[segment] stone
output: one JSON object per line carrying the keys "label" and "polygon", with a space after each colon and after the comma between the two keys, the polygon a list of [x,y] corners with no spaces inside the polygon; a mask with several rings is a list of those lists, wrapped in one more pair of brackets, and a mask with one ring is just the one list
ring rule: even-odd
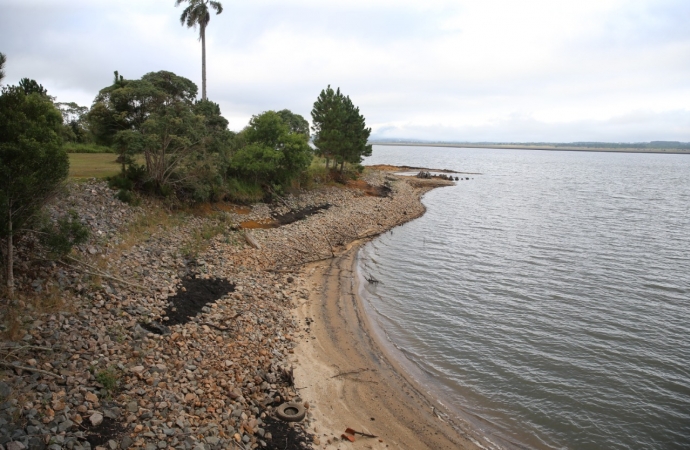
{"label": "stone", "polygon": [[0,382],[0,400],[4,399],[10,396],[12,392],[11,388],[8,384],[4,382]]}
{"label": "stone", "polygon": [[99,403],[98,402],[98,397],[94,394],[90,392],[87,392],[84,397],[86,401],[90,402],[93,404]]}
{"label": "stone", "polygon": [[102,414],[98,412],[96,412],[90,416],[89,420],[93,426],[97,426],[101,424],[102,423],[104,418]]}
{"label": "stone", "polygon": [[58,425],[58,431],[60,432],[64,432],[68,430],[74,426],[74,423],[70,420],[66,420],[64,421]]}
{"label": "stone", "polygon": [[6,450],[25,450],[26,446],[22,443],[18,441],[12,441],[5,444],[5,446]]}
{"label": "stone", "polygon": [[29,450],[43,450],[47,447],[46,446],[42,439],[36,436],[35,437],[31,437],[29,440],[28,445]]}
{"label": "stone", "polygon": [[132,401],[126,404],[128,405],[126,406],[127,410],[128,411],[133,413],[138,412],[139,406],[138,408],[138,404],[136,401]]}
{"label": "stone", "polygon": [[124,436],[120,443],[120,447],[123,449],[127,449],[131,447],[132,446],[134,442],[132,438],[128,436]]}

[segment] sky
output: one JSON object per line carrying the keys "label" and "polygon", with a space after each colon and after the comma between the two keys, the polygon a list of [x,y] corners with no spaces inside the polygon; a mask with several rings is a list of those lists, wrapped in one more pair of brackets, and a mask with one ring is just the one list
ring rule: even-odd
{"label": "sky", "polygon": [[[218,103],[232,130],[242,130],[252,115],[268,110],[289,109],[309,120],[312,106],[320,91],[328,86],[339,87],[358,106],[372,130],[372,139],[407,139],[479,142],[566,142],[581,141],[636,142],[656,140],[690,140],[690,0],[258,0],[238,2],[222,1],[224,13],[212,17],[207,32],[208,98]],[[0,0],[0,51],[7,55],[5,84],[15,84],[23,77],[34,78],[59,100],[89,106],[99,90],[111,84],[114,70],[132,80],[152,71],[169,70],[201,85],[201,47],[197,31],[179,25],[182,7],[175,8],[173,0]]]}

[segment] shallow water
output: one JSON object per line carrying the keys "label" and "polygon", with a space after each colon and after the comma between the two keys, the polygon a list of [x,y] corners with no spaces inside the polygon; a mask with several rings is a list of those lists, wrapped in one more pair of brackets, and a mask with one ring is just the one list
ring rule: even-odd
{"label": "shallow water", "polygon": [[366,245],[361,252],[361,271],[381,281],[377,286],[367,286],[366,300],[375,311],[378,324],[406,359],[425,374],[424,380],[452,407],[459,407],[494,424],[504,435],[533,447],[587,449],[690,449],[690,155],[631,154],[377,146],[364,164],[397,164],[483,173],[452,187],[437,189],[424,196],[427,214]]}

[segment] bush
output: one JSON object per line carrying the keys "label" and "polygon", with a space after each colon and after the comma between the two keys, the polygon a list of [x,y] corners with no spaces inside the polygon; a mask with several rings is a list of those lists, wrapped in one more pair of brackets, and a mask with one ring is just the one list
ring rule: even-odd
{"label": "bush", "polygon": [[117,384],[119,379],[118,373],[114,369],[110,368],[109,369],[103,370],[99,372],[95,375],[96,381],[101,384],[108,393],[112,392],[117,388]]}
{"label": "bush", "polygon": [[100,145],[93,143],[87,143],[89,144],[80,143],[68,142],[64,144],[64,150],[68,153],[114,153],[113,149],[109,147]]}
{"label": "bush", "polygon": [[40,239],[41,244],[45,246],[48,251],[55,256],[60,257],[68,254],[74,246],[86,242],[89,236],[89,230],[79,219],[78,214],[74,211],[70,211],[66,216],[58,219],[56,223],[45,223],[41,230]]}
{"label": "bush", "polygon": [[133,206],[137,206],[140,204],[140,200],[132,191],[124,189],[120,189],[118,193],[116,194],[116,198],[124,203],[129,204]]}
{"label": "bush", "polygon": [[260,185],[258,184],[240,180],[235,178],[230,178],[227,183],[228,187],[228,198],[232,201],[242,204],[247,204],[259,202],[263,199],[264,193]]}

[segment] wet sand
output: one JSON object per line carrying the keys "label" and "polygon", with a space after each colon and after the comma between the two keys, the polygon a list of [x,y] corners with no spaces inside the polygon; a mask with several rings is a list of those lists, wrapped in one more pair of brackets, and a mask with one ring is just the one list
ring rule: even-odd
{"label": "wet sand", "polygon": [[[356,241],[335,258],[305,267],[311,295],[298,306],[297,313],[302,331],[309,327],[310,331],[295,351],[295,382],[302,398],[310,400],[310,410],[315,418],[316,448],[329,449],[343,448],[362,449],[458,449],[499,448],[486,438],[469,423],[457,418],[450,424],[441,404],[425,394],[385,350],[385,346],[378,342],[371,323],[364,310],[361,298],[357,294],[356,259],[358,250],[363,241]],[[340,436],[347,427],[378,436],[374,438],[357,436],[354,443],[340,440]]]}

